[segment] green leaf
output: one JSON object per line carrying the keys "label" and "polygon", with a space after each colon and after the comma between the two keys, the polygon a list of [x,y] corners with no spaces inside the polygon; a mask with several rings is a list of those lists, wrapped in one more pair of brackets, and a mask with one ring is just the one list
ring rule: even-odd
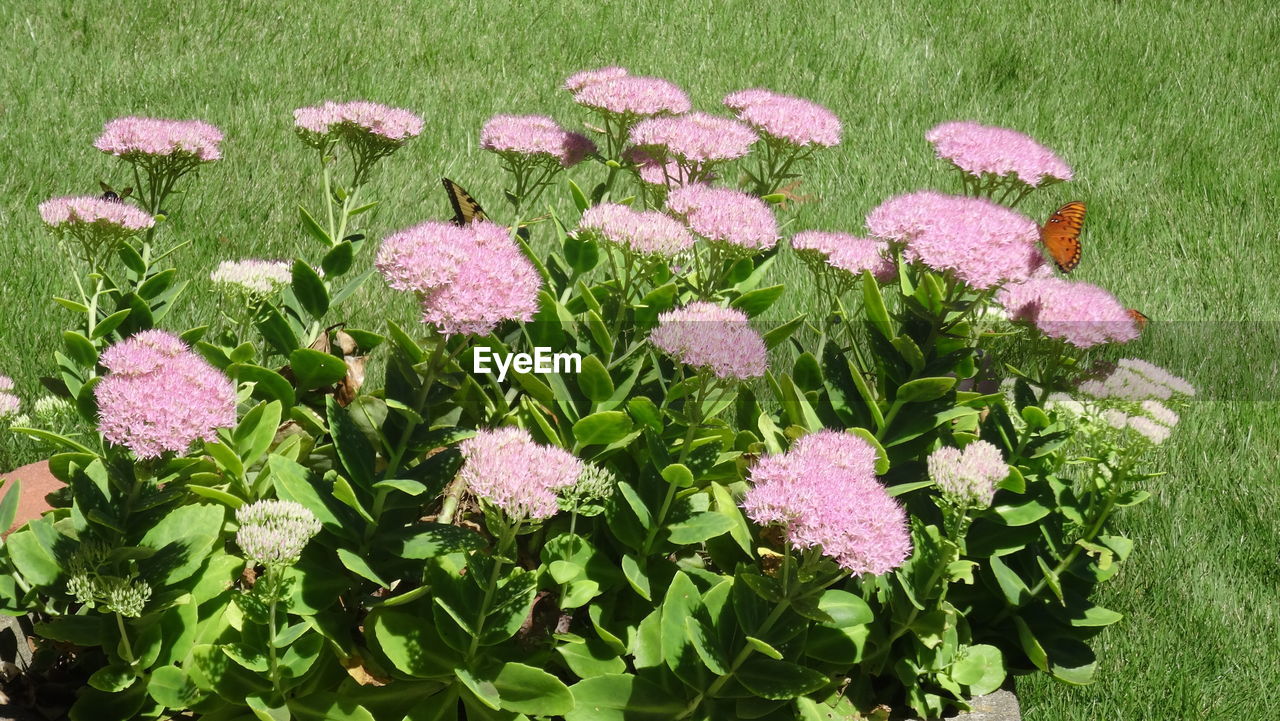
{"label": "green leaf", "polygon": [[986,695],[998,689],[1003,682],[1006,674],[1002,655],[999,649],[991,645],[981,644],[962,649],[957,659],[950,668],[950,675],[957,683],[969,687],[969,692],[975,696]]}
{"label": "green leaf", "polygon": [[350,537],[351,533],[345,527],[342,521],[326,503],[316,484],[312,482],[310,470],[283,456],[273,454],[268,457],[267,468],[277,494],[281,500],[290,500],[301,504],[314,514],[327,529],[343,537]]}
{"label": "green leaf", "polygon": [[131,666],[111,664],[98,669],[87,680],[88,684],[94,688],[105,692],[114,693],[122,691],[130,686],[137,680],[137,676]]}
{"label": "green leaf", "polygon": [[905,403],[925,402],[940,399],[956,384],[956,378],[946,376],[923,378],[909,381],[899,386],[894,402]]}
{"label": "green leaf", "polygon": [[273,370],[250,364],[242,363],[230,366],[227,370],[240,383],[254,383],[253,397],[263,400],[278,400],[283,406],[283,410],[287,411],[292,408],[296,401],[296,395],[292,385],[282,376]]}
{"label": "green leaf", "polygon": [[575,705],[574,698],[566,685],[547,671],[520,663],[509,662],[487,666],[475,671],[463,668],[456,669],[457,678],[480,700],[493,708],[531,715],[544,716],[564,715],[573,711]]}
{"label": "green leaf", "polygon": [[70,721],[124,721],[134,719],[147,701],[146,689],[143,684],[135,684],[123,692],[113,693],[104,692],[90,687],[80,688],[76,701],[67,714]]}
{"label": "green leaf", "polygon": [[347,569],[383,588],[389,588],[390,584],[384,580],[377,574],[363,557],[345,548],[338,548],[337,554],[340,561]]}
{"label": "green leaf", "polygon": [[187,579],[201,567],[220,537],[226,513],[226,506],[200,503],[178,507],[170,511],[150,528],[137,545],[157,550],[156,554],[146,561],[146,565],[157,569],[157,574],[152,583],[172,584]]}
{"label": "green leaf", "polygon": [[346,377],[348,369],[343,360],[331,354],[308,348],[298,348],[289,353],[290,365],[298,383],[299,389],[310,390],[335,385]]}
{"label": "green leaf", "polygon": [[565,721],[669,721],[678,716],[685,708],[686,702],[683,697],[640,677],[628,674],[609,674],[586,679],[569,688],[576,702],[575,709],[565,715]]}
{"label": "green leaf", "polygon": [[619,656],[603,641],[593,638],[581,643],[564,643],[555,648],[571,671],[580,678],[589,678],[606,675],[625,673],[627,666],[625,660]]}
{"label": "green leaf", "polygon": [[775,660],[782,660],[783,656],[781,652],[766,642],[753,636],[746,636],[745,640],[749,646],[756,652]]}
{"label": "green leaf", "polygon": [[601,361],[594,355],[588,355],[582,362],[581,372],[577,376],[578,386],[589,400],[597,403],[607,401],[613,396],[615,389],[614,384],[607,370]]}
{"label": "green leaf", "polygon": [[92,337],[94,339],[99,339],[108,335],[117,328],[126,320],[133,310],[128,308],[111,314],[101,320],[95,325]]}
{"label": "green leaf", "polygon": [[333,240],[325,229],[324,230],[304,206],[299,205],[300,216],[303,226],[307,233],[327,246],[333,246]]}
{"label": "green leaf", "polygon": [[293,264],[292,271],[291,287],[295,296],[304,309],[314,317],[319,319],[328,311],[330,304],[329,294],[324,282],[310,265],[298,258]]}
{"label": "green leaf", "polygon": [[348,241],[343,241],[332,247],[325,255],[321,262],[321,266],[327,276],[340,276],[348,272],[352,268],[354,257],[354,249],[352,243]]}
{"label": "green leaf", "polygon": [[860,427],[853,427],[848,429],[848,432],[856,436],[867,442],[876,452],[877,457],[875,465],[875,471],[876,475],[883,475],[888,472],[890,465],[890,461],[887,452],[876,437],[868,429]]}
{"label": "green leaf", "polygon": [[1048,515],[1052,510],[1036,500],[1032,499],[1015,504],[1003,504],[996,506],[991,509],[1001,522],[1009,526],[1021,526],[1033,524]]}
{"label": "green leaf", "polygon": [[330,431],[333,438],[335,447],[343,466],[349,474],[352,480],[363,488],[371,487],[376,476],[376,456],[375,451],[369,440],[352,419],[347,408],[343,408],[334,396],[326,396],[326,408]]}
{"label": "green leaf", "polygon": [[200,691],[191,680],[184,670],[172,665],[167,665],[153,670],[147,684],[147,691],[156,702],[168,708],[177,709],[185,709],[199,700],[202,696]]}
{"label": "green leaf", "polygon": [[669,533],[668,540],[676,545],[686,545],[700,543],[719,536],[730,531],[735,524],[732,519],[723,514],[713,511],[696,514],[685,520],[672,524],[668,528]]}
{"label": "green leaf", "polygon": [[643,569],[632,555],[626,553],[622,558],[620,564],[625,577],[637,594],[647,601],[653,600],[650,581],[647,572]]}
{"label": "green leaf", "polygon": [[891,340],[892,345],[907,363],[913,372],[919,372],[925,367],[925,359],[918,345],[908,336],[904,335],[900,335]]}
{"label": "green leaf", "polygon": [[16,516],[21,496],[21,482],[17,479],[0,479],[0,484],[7,485],[4,497],[0,502],[0,532],[6,531],[13,526]]}
{"label": "green leaf", "polygon": [[1028,658],[1040,671],[1049,671],[1047,654],[1026,623],[1020,616],[1014,615],[1014,619],[1021,647]]}
{"label": "green leaf", "polygon": [[664,662],[678,677],[696,688],[701,688],[707,674],[702,661],[689,636],[689,628],[685,620],[692,618],[701,603],[701,595],[685,572],[678,571],[668,586],[661,608],[660,632],[662,657]]}
{"label": "green leaf", "polygon": [[576,209],[580,212],[584,212],[591,207],[590,202],[580,187],[571,179],[567,179],[567,183],[569,187],[570,193]]}
{"label": "green leaf", "polygon": [[869,322],[883,335],[886,340],[891,340],[895,337],[887,308],[877,282],[870,270],[863,270],[861,284],[864,306],[864,312]]}
{"label": "green leaf", "polygon": [[460,660],[450,648],[442,642],[433,625],[431,614],[423,614],[405,610],[378,608],[371,612],[365,622],[365,633],[369,637],[370,645],[376,648],[400,671],[411,676],[426,678],[442,677],[451,674],[453,668]]}
{"label": "green leaf", "polygon": [[607,445],[620,440],[629,434],[633,428],[633,424],[630,418],[626,413],[619,411],[602,411],[585,417],[573,424],[573,432],[579,447],[594,445]]}
{"label": "green leaf", "polygon": [[693,473],[687,466],[678,463],[666,466],[661,472],[661,477],[669,483],[678,487],[688,487],[693,485],[695,481]]}
{"label": "green leaf", "polygon": [[98,363],[98,353],[92,342],[83,335],[77,332],[68,330],[63,332],[62,336],[68,357],[83,367],[92,368]]}
{"label": "green leaf", "polygon": [[758,696],[768,699],[781,700],[796,698],[816,691],[828,683],[829,677],[815,670],[792,663],[768,658],[758,655],[751,655],[739,668],[734,676],[745,688]]}
{"label": "green leaf", "polygon": [[715,674],[726,674],[729,669],[729,663],[709,629],[695,617],[689,616],[685,618],[686,635],[705,667]]}
{"label": "green leaf", "polygon": [[657,433],[662,433],[664,426],[661,413],[654,401],[644,396],[637,396],[628,401],[627,408],[632,417],[643,426]]}
{"label": "green leaf", "polygon": [[266,452],[273,440],[280,424],[282,410],[280,401],[273,401],[269,403],[260,403],[247,413],[233,431],[232,438],[237,456],[241,462],[241,468],[252,465]]}
{"label": "green leaf", "polygon": [[1030,592],[1024,581],[997,556],[991,556],[988,560],[988,566],[992,572],[1006,600],[1009,604],[1017,606],[1030,598]]}
{"label": "green leaf", "polygon": [[744,312],[750,317],[758,316],[774,304],[785,290],[785,285],[776,285],[770,287],[753,290],[743,294],[733,301],[730,305]]}

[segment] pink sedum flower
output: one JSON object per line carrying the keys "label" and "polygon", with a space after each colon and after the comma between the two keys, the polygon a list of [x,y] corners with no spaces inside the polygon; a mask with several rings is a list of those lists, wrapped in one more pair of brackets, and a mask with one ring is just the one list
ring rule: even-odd
{"label": "pink sedum flower", "polygon": [[565,130],[549,117],[536,115],[496,115],[487,122],[481,131],[480,144],[483,149],[502,154],[508,153],[529,156],[543,156],[554,159],[563,167],[569,167],[578,163],[597,149],[594,143],[583,135]]}
{"label": "pink sedum flower", "polygon": [[952,447],[942,447],[933,452],[926,461],[930,476],[944,496],[962,505],[977,508],[989,507],[994,497],[997,484],[1008,475],[1009,469],[998,448],[989,442],[979,440],[968,444],[963,450]]}
{"label": "pink sedum flower", "polygon": [[1034,256],[1038,256],[1039,225],[1020,214],[985,199],[948,195],[930,191],[918,191],[889,199],[873,210],[866,220],[872,235],[905,245],[905,257],[909,262],[922,264],[938,272],[950,272],[973,289],[986,290],[1006,281],[1018,281],[1027,278],[1033,269]]}
{"label": "pink sedum flower", "polygon": [[1128,428],[1133,430],[1155,445],[1161,444],[1171,436],[1171,428],[1156,422],[1150,418],[1143,416],[1135,416],[1128,419]]}
{"label": "pink sedum flower", "polygon": [[741,503],[748,516],[759,525],[783,525],[789,545],[801,549],[816,548],[853,574],[883,574],[900,566],[912,552],[906,512],[885,490],[875,477],[876,452],[863,440],[850,434],[824,430],[800,438],[788,452],[764,457],[749,470],[750,487]]}
{"label": "pink sedum flower", "polygon": [[572,92],[577,92],[590,85],[604,81],[617,79],[628,76],[629,72],[623,67],[611,66],[592,70],[584,70],[569,76],[563,84],[562,89]]}
{"label": "pink sedum flower", "polygon": [[667,199],[667,206],[673,213],[682,218],[695,233],[709,240],[727,243],[751,251],[768,250],[776,245],[778,234],[777,221],[769,207],[759,198],[740,191],[697,184],[692,184],[672,190]]}
{"label": "pink sedum flower", "polygon": [[665,114],[680,114],[690,111],[691,103],[686,93],[676,85],[664,79],[640,76],[621,75],[613,77],[596,79],[584,85],[573,94],[575,102],[595,110],[624,116],[641,117]]}
{"label": "pink sedum flower", "polygon": [[[1097,400],[1112,400],[1138,402],[1149,401],[1163,401],[1178,396],[1195,396],[1195,388],[1185,380],[1153,364],[1137,359],[1121,359],[1115,367],[1103,376],[1080,383],[1079,391]],[[1160,415],[1152,413],[1158,420]],[[1176,424],[1176,413],[1172,418]]]}
{"label": "pink sedum flower", "polygon": [[139,156],[166,157],[187,157],[200,162],[209,162],[221,159],[220,144],[224,136],[215,126],[198,120],[176,120],[130,116],[114,119],[105,124],[103,132],[94,142],[94,147],[104,152],[127,159]]}
{"label": "pink sedum flower", "polygon": [[750,325],[748,316],[740,310],[722,307],[706,301],[696,301],[683,307],[659,314],[658,325],[649,336],[653,345],[685,365],[708,370],[721,379],[743,380],[761,376],[765,373],[767,350],[763,339]]}
{"label": "pink sedum flower", "polygon": [[963,171],[974,176],[989,174],[1001,177],[1015,176],[1022,182],[1033,187],[1040,186],[1046,179],[1069,181],[1073,176],[1071,168],[1051,151],[1028,136],[1014,130],[962,121],[942,123],[926,133],[926,139],[933,144],[939,158],[948,160]]}
{"label": "pink sedum flower", "polygon": [[8,419],[18,415],[21,407],[21,401],[18,396],[11,392],[14,387],[14,381],[9,377],[4,375],[0,375],[0,420]]}
{"label": "pink sedum flower", "polygon": [[593,232],[605,241],[643,255],[670,257],[692,248],[696,240],[686,227],[669,216],[657,211],[637,211],[628,206],[610,203],[604,203],[590,208],[584,212],[580,225],[582,229]]}
{"label": "pink sedum flower", "polygon": [[54,229],[66,229],[70,226],[94,226],[105,231],[114,231],[129,235],[151,228],[154,224],[154,219],[144,211],[126,203],[90,196],[52,198],[40,204],[39,211],[45,224]]}
{"label": "pink sedum flower", "polygon": [[685,167],[696,166],[739,158],[748,154],[757,137],[754,131],[741,122],[700,112],[680,116],[652,118],[640,121],[631,130],[630,138],[633,145],[653,150],[674,158]]}
{"label": "pink sedum flower", "polygon": [[373,136],[382,141],[400,144],[420,134],[423,128],[423,118],[407,110],[365,101],[355,101],[342,103],[327,101],[321,105],[294,110],[295,126],[310,141],[333,134],[352,134],[358,136]]}
{"label": "pink sedum flower", "polygon": [[[665,186],[669,188],[690,184],[689,175],[676,159],[658,157],[643,147],[629,147],[622,155],[623,160],[632,164],[641,181],[652,185]],[[692,183],[708,182],[719,177],[713,172],[703,170]]]}
{"label": "pink sedum flower", "polygon": [[798,147],[815,146],[831,147],[840,144],[842,125],[838,117],[828,109],[809,100],[781,94],[764,89],[751,89],[736,92],[724,97],[724,105],[737,112],[739,118],[763,135]]}
{"label": "pink sedum flower", "polygon": [[887,259],[888,245],[885,241],[856,237],[849,234],[819,231],[804,231],[795,235],[791,241],[792,248],[801,254],[811,253],[821,257],[829,266],[858,276],[865,270],[869,270],[879,282],[889,282],[898,276],[894,263]]}
{"label": "pink sedum flower", "polygon": [[444,334],[485,335],[506,320],[530,321],[537,309],[541,278],[535,268],[512,241],[506,229],[489,222],[475,223],[462,227],[435,220],[389,236],[380,248],[375,264],[392,288],[419,293],[422,302],[423,322],[435,325]]}
{"label": "pink sedum flower", "polygon": [[1165,369],[1141,359],[1125,358],[1117,362],[1118,368],[1139,374],[1154,383],[1165,386],[1174,394],[1191,397],[1197,393],[1195,387],[1184,379],[1171,373]]}
{"label": "pink sedum flower", "polygon": [[575,484],[584,471],[583,462],[561,448],[536,444],[527,431],[514,427],[504,427],[492,430],[479,430],[473,437],[458,444],[464,461],[458,475],[471,492],[498,507],[513,521],[540,520],[552,517],[558,510],[557,491]]}
{"label": "pink sedum flower", "polygon": [[233,426],[236,421],[236,388],[232,381],[192,351],[176,336],[162,330],[148,330],[137,334],[104,350],[99,361],[109,372],[94,389],[100,416],[99,430],[108,441],[129,448],[138,458],[155,458],[166,452],[184,453],[198,439],[213,440],[217,429]]}
{"label": "pink sedum flower", "polygon": [[1054,277],[1042,277],[1007,286],[997,295],[997,300],[1008,312],[1011,319],[1030,323],[1047,336],[1059,339],[1079,348],[1087,348],[1110,342],[1126,342],[1136,339],[1140,333],[1137,325],[1124,306],[1105,290],[1089,283],[1069,281]]}

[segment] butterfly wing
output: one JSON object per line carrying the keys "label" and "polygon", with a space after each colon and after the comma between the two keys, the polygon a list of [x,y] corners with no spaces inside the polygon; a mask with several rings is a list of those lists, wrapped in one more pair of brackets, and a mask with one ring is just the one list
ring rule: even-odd
{"label": "butterfly wing", "polygon": [[1135,309],[1128,309],[1127,312],[1136,324],[1139,331],[1144,330],[1150,321],[1150,318],[1141,312]]}
{"label": "butterfly wing", "polygon": [[1083,202],[1073,201],[1059,208],[1049,219],[1041,229],[1041,240],[1059,269],[1066,274],[1078,267],[1082,254],[1082,245],[1079,238],[1087,208]]}
{"label": "butterfly wing", "polygon": [[441,178],[442,182],[447,194],[454,213],[453,221],[456,225],[463,226],[475,221],[482,221],[488,219],[482,207],[466,190],[447,178]]}

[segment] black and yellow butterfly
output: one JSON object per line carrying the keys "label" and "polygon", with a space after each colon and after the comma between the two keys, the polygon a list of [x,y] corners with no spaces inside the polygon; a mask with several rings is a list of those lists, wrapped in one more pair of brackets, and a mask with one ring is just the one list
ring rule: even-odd
{"label": "black and yellow butterfly", "polygon": [[466,190],[447,178],[441,178],[442,182],[447,194],[454,213],[453,223],[460,226],[464,226],[475,221],[487,221],[488,217],[482,207]]}
{"label": "black and yellow butterfly", "polygon": [[133,192],[133,187],[127,187],[117,193],[110,185],[102,181],[98,181],[103,193],[101,199],[111,201],[122,201],[129,197]]}

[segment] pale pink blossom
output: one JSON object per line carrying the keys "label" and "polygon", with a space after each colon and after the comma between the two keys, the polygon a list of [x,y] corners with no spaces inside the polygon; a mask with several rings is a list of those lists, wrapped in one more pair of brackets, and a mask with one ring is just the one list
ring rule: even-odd
{"label": "pale pink blossom", "polygon": [[658,211],[637,211],[628,206],[610,203],[604,203],[590,208],[584,212],[580,225],[583,230],[594,232],[605,241],[639,254],[669,257],[691,248],[696,241],[688,229],[678,221]]}
{"label": "pale pink blossom", "polygon": [[217,429],[231,427],[236,423],[236,387],[230,379],[192,351],[176,336],[162,330],[147,330],[103,350],[100,362],[109,372],[94,389],[100,416],[99,430],[108,441],[129,448],[138,458],[155,458],[166,452],[184,453],[198,439],[213,440]]}
{"label": "pale pink blossom", "polygon": [[752,520],[762,525],[783,525],[789,545],[799,549],[816,548],[853,574],[883,574],[901,565],[912,553],[906,512],[875,478],[876,453],[867,442],[851,434],[825,430],[801,437],[787,453],[764,456],[749,470],[749,486],[741,505]]}
{"label": "pale pink blossom", "polygon": [[596,69],[580,71],[568,77],[561,88],[573,92],[579,91],[589,85],[603,81],[625,77],[630,74],[625,68],[613,66]]}
{"label": "pale pink blossom", "polygon": [[580,162],[588,155],[596,150],[594,143],[583,135],[565,130],[550,117],[535,115],[496,115],[489,119],[481,130],[480,147],[499,154],[513,154],[527,156],[542,156],[553,159],[563,167],[569,167]]}
{"label": "pale pink blossom", "polygon": [[275,261],[251,259],[236,261],[222,261],[210,276],[211,281],[221,285],[229,285],[259,296],[267,295],[290,283],[292,278],[292,264],[286,261]]}
{"label": "pale pink blossom", "polygon": [[714,188],[699,184],[691,184],[671,190],[666,203],[670,211],[682,219],[697,234],[712,241],[722,242],[752,251],[768,250],[776,245],[779,232],[776,219],[764,201],[753,195],[727,188]]}
{"label": "pale pink blossom", "polygon": [[927,459],[928,473],[943,495],[965,505],[976,507],[990,507],[998,483],[1008,475],[1009,468],[998,448],[989,442],[979,440],[969,443],[963,450],[953,447],[945,446],[934,451]]}
{"label": "pale pink blossom", "polygon": [[1027,278],[1033,269],[1033,256],[1038,256],[1039,227],[1035,222],[1016,212],[985,199],[947,195],[927,190],[893,197],[874,209],[867,218],[867,224],[872,234],[880,238],[905,245],[905,258],[912,263],[920,263],[938,272],[949,272],[972,288],[986,290],[1007,281],[1018,281]]}
{"label": "pale pink blossom", "polygon": [[975,176],[988,174],[1000,177],[1015,175],[1022,182],[1033,187],[1041,185],[1047,179],[1069,181],[1073,176],[1071,168],[1051,151],[1028,136],[1013,130],[963,121],[941,123],[926,133],[926,139],[935,146],[938,157],[949,161],[968,174]]}
{"label": "pale pink blossom", "polygon": [[678,361],[692,367],[708,369],[719,378],[741,380],[762,376],[765,372],[767,351],[763,338],[750,325],[748,316],[740,310],[722,307],[708,302],[696,301],[681,308],[671,310],[659,315],[658,324],[649,337],[652,344]]}
{"label": "pale pink blossom", "polygon": [[1092,284],[1053,277],[1043,277],[1005,286],[997,296],[997,301],[1006,309],[1013,320],[1031,323],[1046,336],[1059,339],[1079,348],[1087,348],[1105,343],[1131,341],[1138,337],[1139,329],[1126,308],[1107,291]]}
{"label": "pale pink blossom", "polygon": [[827,108],[806,99],[780,94],[764,89],[751,89],[736,92],[724,97],[724,105],[738,112],[738,117],[766,137],[776,139],[798,147],[815,146],[831,147],[840,144],[842,126],[838,117]]}
{"label": "pale pink blossom", "polygon": [[200,162],[216,161],[221,157],[220,144],[223,139],[222,133],[214,126],[200,120],[176,120],[130,116],[114,119],[105,124],[103,132],[94,142],[94,147],[109,154],[126,158],[140,156],[187,157]]}
{"label": "pale pink blossom", "polygon": [[640,117],[664,114],[678,114],[690,111],[691,104],[687,94],[676,85],[664,79],[640,76],[622,75],[603,79],[597,79],[584,85],[574,93],[574,99],[577,103],[595,110],[623,116]]}
{"label": "pale pink blossom", "polygon": [[470,492],[499,508],[513,521],[549,519],[558,510],[557,491],[573,485],[584,472],[584,463],[561,448],[536,444],[527,431],[514,427],[503,427],[492,430],[480,429],[475,436],[459,443],[463,461],[458,477]]}
{"label": "pale pink blossom", "polygon": [[118,232],[128,235],[150,228],[154,225],[154,219],[144,211],[129,204],[93,196],[52,198],[40,204],[39,211],[45,224],[55,229],[62,229],[71,226],[93,226],[107,232]]}
{"label": "pale pink blossom", "polygon": [[699,112],[684,115],[652,118],[640,121],[631,130],[630,139],[633,144],[658,154],[670,157],[686,168],[699,168],[708,163],[730,160],[746,156],[757,139],[755,132],[739,121]]}
{"label": "pale pink blossom", "polygon": [[300,108],[294,111],[295,125],[305,138],[313,142],[331,134],[345,134],[360,137],[373,136],[382,141],[400,144],[420,134],[423,128],[422,118],[407,110],[365,101],[356,101],[341,103],[328,101],[319,106]]}
{"label": "pale pink blossom", "polygon": [[897,268],[887,257],[889,245],[884,241],[857,237],[844,233],[817,231],[802,231],[791,238],[792,248],[799,254],[813,254],[822,258],[826,264],[836,269],[859,276],[865,270],[869,270],[879,282],[888,282],[897,277]]}

